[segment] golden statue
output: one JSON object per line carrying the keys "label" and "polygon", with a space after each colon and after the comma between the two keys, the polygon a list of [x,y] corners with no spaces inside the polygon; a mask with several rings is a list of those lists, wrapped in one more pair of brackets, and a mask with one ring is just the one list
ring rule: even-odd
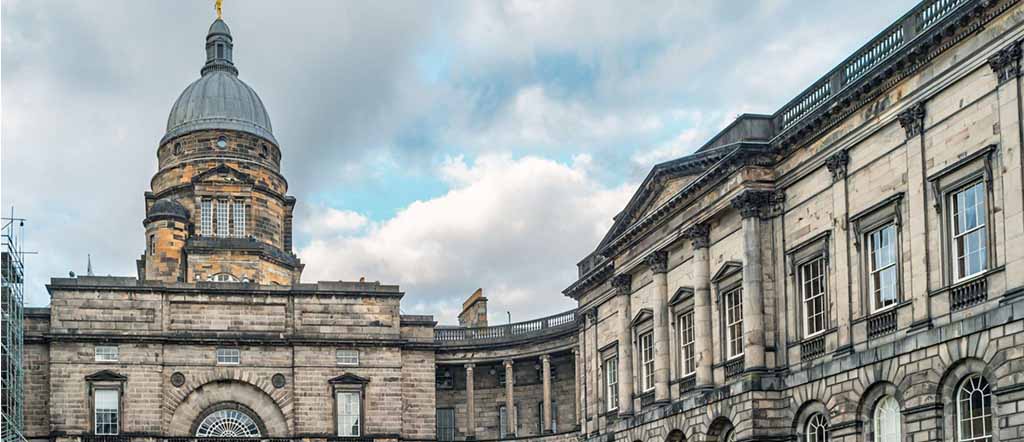
{"label": "golden statue", "polygon": [[215,7],[217,16],[217,20],[222,18],[222,0],[215,0]]}

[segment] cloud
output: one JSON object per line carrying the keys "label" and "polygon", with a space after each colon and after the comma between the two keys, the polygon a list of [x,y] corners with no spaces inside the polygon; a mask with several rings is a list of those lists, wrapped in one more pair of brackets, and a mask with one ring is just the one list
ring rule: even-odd
{"label": "cloud", "polygon": [[340,210],[330,207],[309,207],[305,210],[304,217],[300,223],[302,231],[315,237],[327,237],[355,232],[366,226],[369,222],[367,217],[354,211]]}
{"label": "cloud", "polygon": [[443,196],[410,204],[392,218],[370,227],[365,233],[331,238],[316,238],[298,252],[307,265],[303,279],[311,280],[365,277],[370,280],[401,283],[408,294],[403,308],[409,313],[438,313],[442,322],[453,322],[461,301],[477,287],[483,287],[493,312],[511,311],[514,318],[526,318],[572,307],[570,301],[559,292],[575,279],[575,263],[592,250],[611,224],[611,218],[629,198],[632,186],[605,187],[593,179],[589,171],[590,159],[583,155],[566,164],[534,156],[516,158],[506,155],[484,155],[471,162],[462,157],[449,157],[437,171],[452,188]]}

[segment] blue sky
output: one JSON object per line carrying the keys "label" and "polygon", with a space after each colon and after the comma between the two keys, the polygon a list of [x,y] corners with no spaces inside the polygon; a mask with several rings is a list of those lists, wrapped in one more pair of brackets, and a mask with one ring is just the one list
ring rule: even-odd
{"label": "blue sky", "polygon": [[[305,281],[366,278],[403,285],[405,313],[433,314],[451,324],[462,299],[482,286],[497,321],[509,310],[516,321],[573,307],[559,292],[574,280],[576,262],[591,251],[652,164],[688,154],[742,112],[771,113],[914,5],[912,1],[786,1],[592,1],[284,2],[227,0],[223,12],[235,38],[235,60],[242,78],[259,93],[268,109],[283,152],[283,170],[298,201],[296,251],[306,264]],[[131,275],[143,245],[143,194],[156,167],[155,150],[174,99],[199,74],[206,30],[213,18],[212,1],[140,2],[38,2],[14,0],[2,3],[2,178],[2,206],[26,217],[29,246],[40,253],[29,260],[28,304],[47,305],[47,278],[83,271],[89,253],[98,274]]]}

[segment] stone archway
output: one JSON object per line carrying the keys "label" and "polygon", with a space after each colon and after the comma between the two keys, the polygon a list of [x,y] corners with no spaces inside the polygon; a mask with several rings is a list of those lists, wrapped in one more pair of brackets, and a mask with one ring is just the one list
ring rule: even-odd
{"label": "stone archway", "polygon": [[194,389],[175,407],[167,432],[173,436],[194,436],[200,422],[212,413],[222,409],[234,408],[243,411],[258,423],[260,435],[264,437],[288,437],[289,433],[286,417],[273,399],[262,390],[253,385],[235,380],[221,380],[209,382]]}

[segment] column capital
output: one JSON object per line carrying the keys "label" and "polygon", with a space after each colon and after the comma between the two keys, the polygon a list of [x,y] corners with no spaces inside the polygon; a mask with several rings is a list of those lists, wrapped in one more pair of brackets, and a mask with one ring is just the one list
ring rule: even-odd
{"label": "column capital", "polygon": [[467,371],[472,371],[475,367],[475,363],[467,363],[463,365]]}
{"label": "column capital", "polygon": [[1020,63],[1022,56],[1022,51],[1019,42],[1013,42],[1008,46],[998,51],[987,59],[987,63],[997,76],[999,83],[1003,83],[1020,75]]}
{"label": "column capital", "polygon": [[920,102],[910,105],[910,107],[899,113],[897,117],[901,126],[906,132],[907,138],[911,138],[920,134],[923,129],[923,123],[925,115],[925,108],[924,103]]}
{"label": "column capital", "polygon": [[550,361],[550,355],[546,354],[542,355],[538,358],[544,363],[549,363]]}
{"label": "column capital", "polygon": [[505,359],[507,360],[503,360],[503,365],[506,369],[512,367],[514,362],[510,359]]}
{"label": "column capital", "polygon": [[704,248],[708,248],[710,243],[709,239],[710,227],[708,223],[699,223],[693,225],[687,229],[682,234],[683,238],[691,240],[692,246],[695,249]]}
{"label": "column capital", "polygon": [[616,275],[612,278],[611,283],[612,287],[616,289],[617,294],[627,294],[627,295],[631,293],[631,275],[627,273]]}
{"label": "column capital", "polygon": [[646,256],[644,260],[654,273],[667,273],[668,251],[658,250],[660,251],[655,251]]}
{"label": "column capital", "polygon": [[847,172],[847,167],[849,160],[849,153],[845,150],[840,150],[825,160],[825,165],[832,175],[833,182],[837,182],[845,179]]}
{"label": "column capital", "polygon": [[776,192],[770,190],[748,189],[743,191],[731,200],[732,206],[738,210],[742,218],[760,217],[776,200]]}

